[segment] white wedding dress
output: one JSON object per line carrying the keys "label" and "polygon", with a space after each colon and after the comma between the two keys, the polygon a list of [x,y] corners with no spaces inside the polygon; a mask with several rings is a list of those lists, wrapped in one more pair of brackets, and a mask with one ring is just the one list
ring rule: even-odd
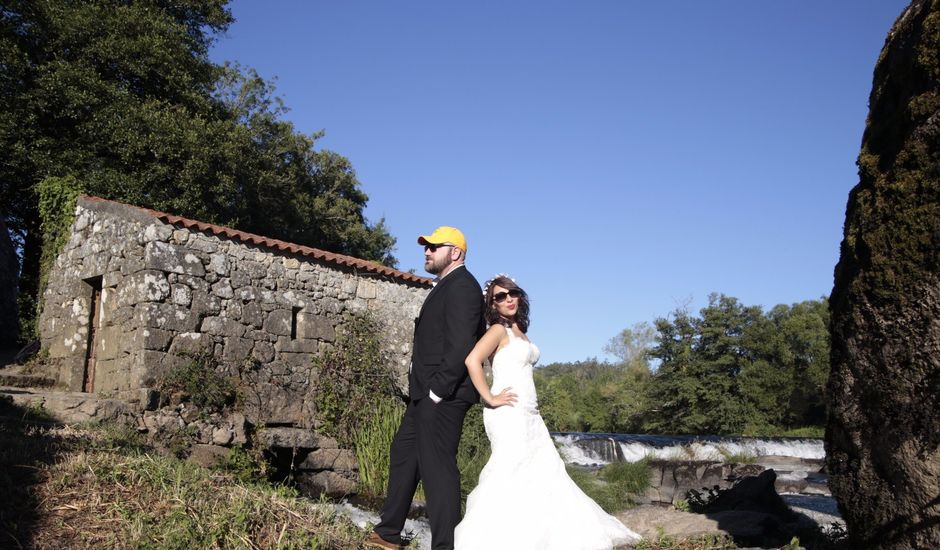
{"label": "white wedding dress", "polygon": [[494,396],[507,387],[518,397],[513,406],[484,409],[484,425],[491,444],[491,457],[481,472],[477,487],[468,495],[465,517],[455,530],[455,550],[601,550],[638,541],[640,537],[602,509],[571,480],[538,411],[532,368],[539,356],[539,349],[526,339],[516,336],[509,330],[510,342],[496,353],[492,363]]}

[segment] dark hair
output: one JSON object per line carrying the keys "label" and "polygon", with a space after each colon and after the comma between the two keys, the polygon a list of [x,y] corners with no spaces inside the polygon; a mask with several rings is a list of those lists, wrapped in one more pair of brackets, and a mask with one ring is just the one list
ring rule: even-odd
{"label": "dark hair", "polygon": [[500,315],[497,311],[494,299],[495,287],[498,286],[508,290],[519,290],[522,294],[518,301],[518,307],[514,319],[523,333],[526,333],[529,325],[529,300],[526,292],[511,279],[509,277],[500,275],[495,277],[487,282],[485,297],[485,311],[484,316],[489,326],[499,323],[510,327],[511,322]]}

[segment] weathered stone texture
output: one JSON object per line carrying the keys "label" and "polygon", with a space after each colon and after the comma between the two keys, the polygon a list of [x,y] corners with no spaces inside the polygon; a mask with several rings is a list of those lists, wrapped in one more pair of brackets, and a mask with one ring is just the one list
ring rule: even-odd
{"label": "weathered stone texture", "polygon": [[827,390],[830,405],[826,441],[828,481],[846,521],[852,548],[940,548],[940,375],[940,154],[940,1],[914,0],[891,29],[875,70],[868,121],[859,158],[859,184],[850,192],[840,259],[831,298],[832,369]]}
{"label": "weathered stone texture", "polygon": [[[83,390],[93,289],[101,289],[101,314],[97,331],[95,393],[137,397],[173,369],[190,362],[189,356],[209,353],[216,359],[220,373],[239,377],[245,388],[245,411],[252,423],[310,426],[309,407],[305,405],[312,372],[312,359],[333,344],[348,314],[368,311],[379,323],[389,362],[397,367],[403,391],[406,380],[414,319],[428,290],[427,285],[369,273],[367,278],[346,267],[165,222],[136,208],[110,202],[80,199],[70,240],[57,259],[46,290],[41,323],[42,342],[56,371],[47,374],[69,390]],[[218,445],[230,436],[221,433],[209,435],[202,443]]]}

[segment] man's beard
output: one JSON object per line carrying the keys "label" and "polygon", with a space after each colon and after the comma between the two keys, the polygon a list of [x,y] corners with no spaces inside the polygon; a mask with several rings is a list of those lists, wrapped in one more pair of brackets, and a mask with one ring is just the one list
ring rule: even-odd
{"label": "man's beard", "polygon": [[453,261],[449,255],[441,257],[437,260],[431,259],[430,265],[426,264],[425,268],[427,272],[434,275],[438,275],[448,267]]}

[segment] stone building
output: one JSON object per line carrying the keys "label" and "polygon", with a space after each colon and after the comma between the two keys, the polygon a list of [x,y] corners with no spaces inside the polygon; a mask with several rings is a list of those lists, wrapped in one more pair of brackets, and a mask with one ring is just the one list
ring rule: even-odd
{"label": "stone building", "polygon": [[49,276],[40,323],[42,347],[59,388],[152,404],[159,379],[197,353],[211,353],[222,374],[251,378],[251,397],[243,404],[249,417],[259,424],[311,427],[308,394],[313,356],[332,345],[348,316],[368,312],[379,324],[387,360],[398,368],[400,386],[405,387],[414,320],[430,287],[429,279],[360,259],[284,242],[138,207],[87,196],[79,199],[69,242],[60,253]]}

